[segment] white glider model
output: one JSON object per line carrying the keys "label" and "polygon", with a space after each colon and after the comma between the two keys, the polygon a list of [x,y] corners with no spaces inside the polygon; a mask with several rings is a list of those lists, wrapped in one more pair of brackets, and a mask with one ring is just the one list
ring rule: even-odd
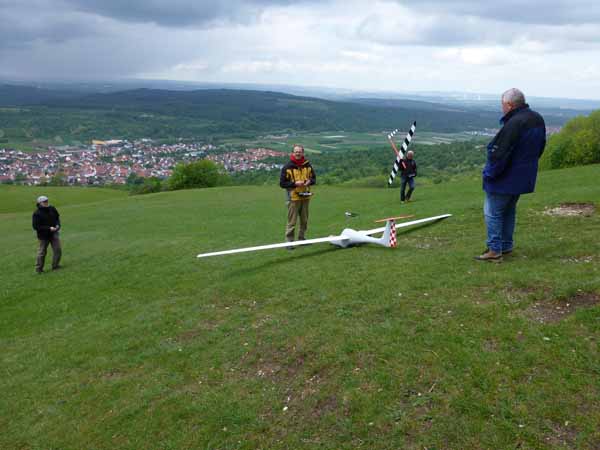
{"label": "white glider model", "polygon": [[[263,250],[279,248],[295,247],[305,245],[328,242],[332,244],[343,248],[366,243],[370,243],[380,245],[386,247],[396,247],[396,229],[429,222],[440,220],[451,216],[451,214],[444,214],[442,215],[396,224],[394,220],[407,218],[413,216],[407,216],[393,217],[376,221],[377,222],[385,222],[387,226],[364,231],[358,231],[348,228],[344,229],[340,235],[321,238],[279,243],[259,246],[242,248],[208,253],[198,254],[198,258]],[[371,236],[376,234],[383,232],[383,235],[379,239]]]}

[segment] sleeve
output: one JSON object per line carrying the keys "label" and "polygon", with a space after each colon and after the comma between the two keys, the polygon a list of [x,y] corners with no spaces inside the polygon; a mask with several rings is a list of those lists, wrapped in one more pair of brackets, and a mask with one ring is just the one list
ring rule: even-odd
{"label": "sleeve", "polygon": [[291,189],[295,187],[295,183],[292,181],[288,180],[287,175],[287,166],[284,166],[281,171],[280,176],[280,187],[286,189]]}
{"label": "sleeve", "polygon": [[34,212],[32,218],[32,226],[34,230],[42,232],[47,232],[50,230],[50,226],[42,225],[40,219],[40,218],[37,213]]}
{"label": "sleeve", "polygon": [[315,185],[316,183],[316,174],[314,169],[311,164],[310,168],[310,170],[311,168],[310,185]]}
{"label": "sleeve", "polygon": [[56,223],[59,229],[60,227],[61,229],[60,215],[58,211],[58,209],[57,211],[55,207],[54,210],[56,213],[56,219],[57,217]]}
{"label": "sleeve", "polygon": [[417,174],[417,164],[415,160],[414,165],[414,175],[416,178]]}
{"label": "sleeve", "polygon": [[483,171],[483,177],[487,179],[495,179],[502,175],[511,160],[512,154],[519,138],[519,127],[516,121],[508,122],[499,132],[494,139],[488,146],[488,150],[487,161]]}

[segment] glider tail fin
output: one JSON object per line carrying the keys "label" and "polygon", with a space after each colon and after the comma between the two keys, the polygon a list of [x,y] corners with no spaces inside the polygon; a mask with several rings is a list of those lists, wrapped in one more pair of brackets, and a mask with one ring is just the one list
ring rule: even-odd
{"label": "glider tail fin", "polygon": [[396,232],[395,219],[388,219],[386,222],[386,226],[382,238],[383,244],[388,247],[392,247],[393,248],[397,246]]}

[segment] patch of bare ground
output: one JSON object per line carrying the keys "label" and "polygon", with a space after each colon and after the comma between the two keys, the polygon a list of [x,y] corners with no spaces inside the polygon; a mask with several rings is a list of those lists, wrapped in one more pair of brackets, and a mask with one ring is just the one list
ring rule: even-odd
{"label": "patch of bare ground", "polygon": [[577,432],[569,421],[565,421],[564,423],[560,424],[553,423],[550,427],[550,431],[545,438],[546,443],[552,447],[550,448],[561,448],[574,449],[578,448],[576,444]]}
{"label": "patch of bare ground", "polygon": [[240,371],[249,377],[263,378],[277,382],[287,382],[293,380],[303,369],[306,361],[311,358],[311,355],[298,346],[291,345],[283,348],[263,347],[260,346],[244,355],[240,363]]}
{"label": "patch of bare ground", "polygon": [[308,423],[318,424],[323,417],[331,415],[342,417],[350,415],[349,399],[340,392],[331,382],[333,368],[326,366],[322,366],[319,360],[319,355],[306,349],[305,344],[301,340],[293,344],[289,344],[284,347],[276,347],[269,345],[260,346],[243,356],[240,362],[238,374],[248,378],[260,379],[266,384],[265,389],[274,388],[281,397],[280,410],[274,409],[272,405],[267,405],[261,416],[267,422],[277,423],[282,426],[282,435],[289,431],[289,427],[304,426]]}
{"label": "patch of bare ground", "polygon": [[502,290],[508,303],[513,304],[517,304],[530,297],[535,295],[540,292],[543,292],[547,290],[547,288],[532,287],[514,287],[510,286]]}
{"label": "patch of bare ground", "polygon": [[557,216],[582,216],[587,217],[592,216],[595,212],[595,205],[592,203],[561,203],[558,207],[552,208],[545,208],[544,214],[548,215]]}
{"label": "patch of bare ground", "polygon": [[420,239],[407,237],[403,240],[406,246],[411,246],[423,250],[433,249],[440,248],[446,246],[449,242],[449,240],[445,238],[435,237],[429,237]]}
{"label": "patch of bare ground", "polygon": [[495,339],[487,339],[483,341],[482,346],[482,347],[485,352],[497,352],[499,348],[499,342]]}
{"label": "patch of bare ground", "polygon": [[566,263],[570,263],[579,264],[584,263],[584,264],[593,262],[594,260],[594,256],[592,255],[585,255],[583,256],[575,257],[561,258],[560,262]]}
{"label": "patch of bare ground", "polygon": [[[208,332],[212,331],[218,328],[220,324],[218,321],[212,320],[206,320],[198,323],[194,329],[184,331],[174,338],[175,341],[182,343],[189,342]],[[173,340],[173,338],[169,338],[168,340]]]}
{"label": "patch of bare ground", "polygon": [[535,321],[541,323],[549,323],[558,322],[576,311],[577,309],[594,307],[600,303],[600,295],[593,293],[579,292],[573,296],[563,299],[540,300],[533,303],[525,312],[526,315]]}

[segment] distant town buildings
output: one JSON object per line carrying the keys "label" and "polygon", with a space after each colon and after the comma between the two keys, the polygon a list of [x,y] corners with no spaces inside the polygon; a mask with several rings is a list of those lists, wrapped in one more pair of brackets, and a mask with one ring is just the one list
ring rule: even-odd
{"label": "distant town buildings", "polygon": [[244,151],[224,151],[211,144],[189,143],[163,144],[159,145],[148,139],[141,139],[133,142],[125,140],[94,140],[91,145],[83,147],[61,146],[49,147],[47,151],[30,153],[6,148],[0,148],[0,183],[17,182],[33,185],[48,183],[57,175],[64,183],[101,185],[106,184],[125,184],[129,176],[168,178],[177,164],[206,158],[221,164],[230,172],[262,169],[267,170],[279,169],[282,165],[263,161],[268,158],[285,156],[282,152],[264,148],[251,148]]}

